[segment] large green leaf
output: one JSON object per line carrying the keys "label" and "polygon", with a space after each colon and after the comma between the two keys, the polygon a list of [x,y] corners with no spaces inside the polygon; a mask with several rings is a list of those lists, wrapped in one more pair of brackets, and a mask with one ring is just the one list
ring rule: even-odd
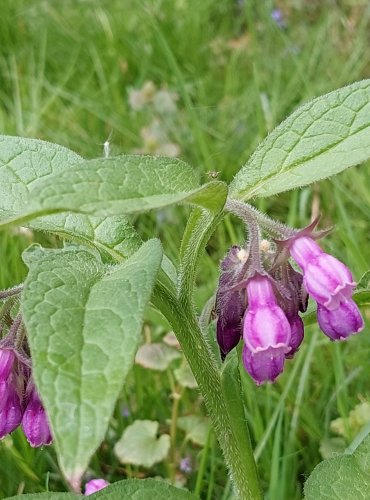
{"label": "large green leaf", "polygon": [[130,500],[195,500],[198,498],[187,490],[177,488],[163,481],[154,479],[129,479],[127,480],[119,481],[91,496],[91,500],[99,499],[102,500],[121,500],[125,499]]}
{"label": "large green leaf", "polygon": [[[32,203],[32,195],[30,195],[35,183],[53,176],[58,176],[72,166],[76,166],[84,161],[82,157],[70,150],[55,144],[43,141],[10,136],[0,136],[0,219],[5,220],[26,212]],[[122,258],[131,254],[138,249],[141,243],[140,239],[126,217],[122,216],[104,217],[96,217],[83,214],[62,213],[33,220],[29,225],[33,229],[51,232],[92,245],[116,257]]]}
{"label": "large green leaf", "polygon": [[39,247],[32,247],[25,255],[25,259],[31,270],[25,283],[22,306],[32,354],[36,382],[49,415],[61,468],[71,484],[78,485],[81,476],[88,464],[89,459],[103,439],[116,400],[126,375],[132,365],[139,342],[144,310],[149,300],[162,257],[162,250],[158,240],[150,240],[125,262],[116,266],[105,266],[90,252],[77,248],[68,248],[61,250],[44,250]]}
{"label": "large green leaf", "polygon": [[364,440],[352,454],[346,454],[325,460],[316,467],[304,485],[305,500],[368,500],[370,488],[370,436],[367,436]]}
{"label": "large green leaf", "polygon": [[264,197],[309,184],[336,174],[351,166],[359,164],[370,157],[370,80],[364,80],[347,86],[315,99],[299,108],[274,130],[260,145],[247,163],[236,175],[230,187],[231,196],[246,200],[255,197]]}
{"label": "large green leaf", "polygon": [[[171,500],[195,500],[198,498],[187,490],[177,488],[163,481],[154,479],[129,479],[116,482],[88,497],[92,500],[121,500],[125,499],[136,500],[162,500],[166,499]],[[47,492],[43,493],[20,495],[10,497],[6,500],[21,500],[25,498],[32,500],[72,500],[78,498],[86,498],[79,495],[78,496],[70,493],[59,493]]]}
{"label": "large green leaf", "polygon": [[[213,211],[219,206],[219,197],[225,197],[227,188],[224,183],[215,181],[200,187],[194,170],[184,162],[178,159],[133,155],[112,158],[81,161],[53,175],[41,176],[27,188],[28,202],[15,204],[13,210],[0,209],[1,225],[20,223],[42,216],[63,212],[74,212],[100,216],[119,215],[145,211],[183,202],[206,207]],[[8,195],[14,189],[9,181],[3,184],[2,189]]]}

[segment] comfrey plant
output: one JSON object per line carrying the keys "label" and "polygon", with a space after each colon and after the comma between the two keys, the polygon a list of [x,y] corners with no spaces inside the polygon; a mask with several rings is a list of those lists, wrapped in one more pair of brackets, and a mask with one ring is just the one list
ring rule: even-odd
{"label": "comfrey plant", "polygon": [[[117,400],[139,347],[145,310],[149,303],[161,312],[173,329],[195,377],[217,435],[233,485],[236,499],[262,499],[240,384],[240,371],[246,369],[257,384],[275,381],[303,342],[305,322],[312,322],[312,312],[306,311],[309,295],[317,304],[318,327],[332,340],[344,340],[365,327],[358,307],[369,302],[369,291],[361,285],[360,294],[355,293],[355,280],[345,265],[323,251],[318,242],[328,231],[316,229],[318,221],[302,229],[292,229],[255,210],[248,202],[307,185],[333,175],[370,158],[370,81],[362,81],[320,97],[298,109],[263,141],[229,186],[216,179],[200,186],[197,171],[178,159],[133,155],[86,160],[66,148],[39,140],[0,136],[0,224],[3,229],[16,224],[57,235],[67,241],[61,249],[47,249],[33,244],[22,254],[29,271],[24,284],[1,293],[3,304],[0,314],[0,438],[21,425],[32,447],[54,443],[62,473],[73,491],[78,493],[90,459],[104,438]],[[200,259],[210,237],[229,211],[246,222],[248,242],[231,247],[223,261],[216,298],[211,298],[200,314],[194,307],[195,280]],[[181,203],[193,206],[182,240],[177,267],[167,257],[158,238],[143,242],[130,222],[129,216]],[[103,493],[117,500],[138,492],[148,498],[195,498],[191,493],[154,480],[125,480],[110,485],[102,478],[87,488],[87,494],[104,486]],[[324,488],[335,483],[332,467],[324,464],[309,479],[305,488],[306,500],[332,497]],[[212,326],[213,308],[217,316],[216,334],[221,356],[216,351]],[[242,339],[243,349],[239,356],[235,348]]]}
{"label": "comfrey plant", "polygon": [[[217,326],[217,339],[223,358],[243,339],[244,344],[242,357],[245,369],[258,384],[274,380],[283,371],[286,358],[292,358],[299,348],[304,338],[304,325],[299,313],[304,313],[307,308],[309,294],[317,303],[317,317],[320,328],[332,340],[343,340],[364,328],[364,322],[360,312],[352,297],[356,284],[349,269],[334,257],[325,253],[316,242],[325,232],[314,232],[317,220],[304,229],[296,230],[275,222],[258,212],[249,205],[232,200],[226,202],[226,208],[243,219],[248,227],[250,237],[244,247],[233,246],[222,261],[216,307],[218,315]],[[269,232],[283,236],[284,240],[260,241],[260,228],[258,222]],[[303,271],[303,275],[294,269],[289,261],[290,255]]]}

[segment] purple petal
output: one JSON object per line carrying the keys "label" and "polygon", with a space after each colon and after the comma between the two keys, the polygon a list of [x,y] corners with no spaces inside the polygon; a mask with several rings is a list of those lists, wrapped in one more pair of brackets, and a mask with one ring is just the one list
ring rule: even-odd
{"label": "purple petal", "polygon": [[327,336],[333,340],[343,340],[352,335],[360,332],[364,327],[364,322],[361,314],[357,306],[354,301],[352,299],[341,302],[338,308],[334,310],[330,310],[319,304],[317,311],[317,317],[320,328]]}
{"label": "purple petal", "polygon": [[15,355],[13,351],[9,349],[0,349],[0,381],[6,381],[10,374],[12,370],[14,363],[15,359]]}
{"label": "purple petal", "polygon": [[52,440],[52,437],[48,421],[45,410],[35,389],[34,390],[24,413],[22,421],[22,427],[28,441],[32,447],[38,447],[51,444]]}
{"label": "purple petal", "polygon": [[217,342],[220,347],[222,354],[226,355],[239,343],[241,336],[241,328],[242,330],[241,318],[238,323],[230,323],[223,326],[220,318],[217,322]]}
{"label": "purple petal", "polygon": [[1,439],[16,429],[20,424],[22,420],[22,409],[20,400],[13,385],[8,386],[8,390],[6,402],[0,412],[0,439]]}
{"label": "purple petal", "polygon": [[304,325],[301,318],[298,314],[289,320],[289,322],[291,329],[291,338],[289,344],[290,349],[286,356],[288,358],[292,358],[299,348],[303,340],[304,336]]}
{"label": "purple petal", "polygon": [[103,479],[93,479],[86,483],[85,487],[85,491],[84,496],[88,496],[110,485],[108,484],[111,484]]}
{"label": "purple petal", "polygon": [[289,345],[291,337],[291,329],[287,318],[281,308],[276,305],[271,307],[261,307],[255,310],[248,309],[244,319],[243,334],[244,341],[249,349],[254,352],[257,352],[271,347],[276,348],[283,347],[287,352],[289,349]]}
{"label": "purple petal", "polygon": [[269,279],[263,276],[257,276],[257,277],[250,279],[247,285],[248,303],[250,309],[254,309],[263,306],[273,306],[277,304],[272,285]]}
{"label": "purple petal", "polygon": [[253,354],[246,346],[244,346],[242,358],[243,358],[243,363],[246,370],[258,385],[262,384],[269,381],[274,382],[278,375],[283,371],[284,367],[285,357],[283,349],[276,349],[270,348]]}

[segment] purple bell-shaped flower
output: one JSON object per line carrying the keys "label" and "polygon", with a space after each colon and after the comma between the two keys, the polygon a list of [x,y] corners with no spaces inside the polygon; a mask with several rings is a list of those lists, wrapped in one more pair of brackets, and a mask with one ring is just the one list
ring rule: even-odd
{"label": "purple bell-shaped flower", "polygon": [[22,407],[20,399],[16,389],[16,385],[11,374],[6,382],[2,382],[2,397],[0,409],[0,439],[12,432],[19,426],[22,420]]}
{"label": "purple bell-shaped flower", "polygon": [[334,257],[324,252],[316,242],[311,238],[304,236],[294,238],[289,247],[291,255],[302,269],[304,276],[304,284],[307,291],[317,303],[330,310],[336,309],[343,300],[350,299],[356,284],[353,279],[351,272],[344,264]]}
{"label": "purple bell-shaped flower", "polygon": [[268,381],[274,381],[278,375],[282,372],[284,367],[285,355],[290,351],[291,329],[289,322],[283,311],[279,306],[275,297],[272,285],[268,277],[257,274],[247,282],[248,308],[244,318],[243,333],[243,337],[245,344],[243,355],[244,366],[248,372],[258,384]]}
{"label": "purple bell-shaped flower", "polygon": [[23,415],[22,424],[23,431],[29,443],[33,447],[38,447],[51,444],[52,440],[52,437],[47,417],[45,411],[35,387],[32,387],[29,401]]}
{"label": "purple bell-shaped flower", "polygon": [[317,310],[317,317],[320,328],[331,340],[344,340],[348,337],[361,331],[364,327],[364,322],[360,312],[357,306],[353,300],[349,299],[341,302],[337,309],[333,310],[328,309],[319,304]]}

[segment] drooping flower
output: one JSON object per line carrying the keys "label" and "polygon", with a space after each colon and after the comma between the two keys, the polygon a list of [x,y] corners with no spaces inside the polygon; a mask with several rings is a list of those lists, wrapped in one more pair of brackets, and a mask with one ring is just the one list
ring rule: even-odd
{"label": "drooping flower", "polygon": [[3,398],[0,410],[0,440],[8,434],[14,431],[20,424],[22,420],[22,408],[20,399],[18,394],[16,390],[15,384],[11,375],[7,382],[4,382],[5,386],[3,386]]}
{"label": "drooping flower", "polygon": [[343,340],[352,335],[360,332],[364,327],[364,322],[360,312],[357,306],[353,300],[349,299],[341,302],[335,310],[330,310],[319,304],[317,310],[317,317],[320,328],[327,336],[333,340]]}
{"label": "drooping flower", "polygon": [[33,387],[30,392],[30,396],[29,401],[23,415],[22,422],[22,427],[28,441],[32,447],[38,447],[51,444],[52,440],[52,437],[46,413],[35,387]]}
{"label": "drooping flower", "polygon": [[84,495],[87,496],[91,495],[100,490],[108,486],[109,486],[110,483],[103,479],[93,479],[86,483],[85,487],[85,491]]}
{"label": "drooping flower", "polygon": [[350,299],[356,284],[349,269],[339,260],[323,251],[313,238],[302,236],[293,239],[289,246],[290,253],[294,259],[303,270],[304,278],[304,285],[307,291],[317,303],[330,310],[336,309],[342,301]]}
{"label": "drooping flower", "polygon": [[291,332],[291,328],[288,320],[283,311],[277,302],[270,279],[268,277],[257,274],[247,282],[248,308],[244,318],[243,331],[243,337],[245,344],[243,355],[244,364],[246,369],[258,384],[268,381],[274,381],[277,376],[283,371],[285,356],[290,350]]}
{"label": "drooping flower", "polygon": [[245,250],[238,246],[233,246],[226,255],[221,264],[221,275],[219,281],[219,285],[216,297],[216,310],[218,317],[216,329],[217,333],[217,341],[221,352],[221,356],[224,357],[239,343],[242,333],[242,318],[246,307],[245,298],[245,290],[232,289],[238,280],[238,276],[244,265],[247,255]]}

